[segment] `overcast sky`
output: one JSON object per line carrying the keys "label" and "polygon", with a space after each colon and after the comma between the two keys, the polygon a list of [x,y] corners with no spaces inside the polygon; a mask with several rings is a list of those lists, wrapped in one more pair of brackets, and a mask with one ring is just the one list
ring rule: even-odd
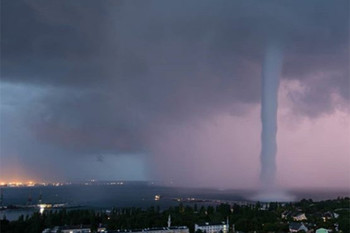
{"label": "overcast sky", "polygon": [[163,1],[117,1],[77,0],[71,1],[1,0],[0,153],[0,180],[74,181],[87,179],[170,180],[176,184],[230,188],[254,187],[258,184],[261,125],[260,121],[261,67],[266,44],[277,43],[283,47],[283,68],[279,93],[277,170],[279,184],[288,187],[350,187],[350,101],[349,66],[349,0],[241,1]]}

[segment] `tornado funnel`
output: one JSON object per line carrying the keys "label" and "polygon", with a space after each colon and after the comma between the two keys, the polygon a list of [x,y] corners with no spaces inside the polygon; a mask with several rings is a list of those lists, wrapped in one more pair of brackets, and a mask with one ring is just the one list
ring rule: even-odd
{"label": "tornado funnel", "polygon": [[277,113],[278,99],[279,77],[281,73],[282,65],[282,48],[277,44],[270,43],[265,50],[262,69],[261,112],[262,131],[261,138],[262,145],[261,152],[261,172],[260,176],[263,187],[268,188],[275,188],[276,164],[276,159],[277,145],[276,141],[277,127]]}

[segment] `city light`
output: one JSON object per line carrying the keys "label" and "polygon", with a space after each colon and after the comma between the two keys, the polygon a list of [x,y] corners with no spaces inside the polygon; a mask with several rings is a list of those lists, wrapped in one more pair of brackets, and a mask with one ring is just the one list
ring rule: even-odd
{"label": "city light", "polygon": [[15,187],[32,187],[37,185],[37,182],[35,182],[31,180],[29,181],[9,181],[11,182],[0,181],[0,186]]}

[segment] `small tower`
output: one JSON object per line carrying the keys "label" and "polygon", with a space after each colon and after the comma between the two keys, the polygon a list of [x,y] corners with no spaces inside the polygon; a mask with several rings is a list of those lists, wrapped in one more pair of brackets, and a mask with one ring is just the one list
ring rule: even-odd
{"label": "small tower", "polygon": [[0,206],[3,206],[3,190],[4,189],[0,188]]}
{"label": "small tower", "polygon": [[32,195],[31,191],[30,191],[27,201],[27,205],[32,205]]}
{"label": "small tower", "polygon": [[228,233],[229,231],[229,218],[227,215],[226,226],[226,232]]}
{"label": "small tower", "polygon": [[171,215],[169,213],[168,220],[167,224],[168,222],[168,228],[172,227],[171,226]]}
{"label": "small tower", "polygon": [[42,204],[42,192],[40,191],[38,203],[41,204]]}

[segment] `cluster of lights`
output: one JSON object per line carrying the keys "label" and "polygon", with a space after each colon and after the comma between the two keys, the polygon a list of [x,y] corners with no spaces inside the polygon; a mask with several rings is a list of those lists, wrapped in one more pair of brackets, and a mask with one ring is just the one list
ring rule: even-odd
{"label": "cluster of lights", "polygon": [[92,180],[89,182],[82,183],[85,185],[124,185],[124,182],[120,181],[116,182],[97,182],[94,180]]}
{"label": "cluster of lights", "polygon": [[107,185],[122,185],[125,183],[121,182],[109,182],[111,183],[107,183]]}
{"label": "cluster of lights", "polygon": [[159,201],[160,199],[160,195],[155,195],[154,199],[155,201]]}
{"label": "cluster of lights", "polygon": [[35,183],[31,181],[26,182],[22,182],[15,181],[11,182],[7,182],[9,183],[4,182],[0,182],[0,186],[15,187],[19,187],[28,186],[28,187],[36,185],[35,184]]}
{"label": "cluster of lights", "polygon": [[52,208],[52,204],[38,204],[40,214],[43,214],[45,209],[48,208]]}
{"label": "cluster of lights", "polygon": [[[6,182],[0,181],[0,187],[25,187],[44,186],[55,186],[72,185],[72,183],[70,182],[64,182],[66,183],[60,182],[53,182],[49,183],[41,182],[28,181],[24,182],[16,181]],[[92,180],[80,184],[87,185],[123,185],[126,183],[122,181],[104,182],[97,182],[97,181],[93,179]]]}
{"label": "cluster of lights", "polygon": [[66,183],[55,182],[57,183],[46,183],[42,182],[42,183],[30,181],[25,182],[13,181],[11,182],[0,182],[0,187],[26,187],[43,186],[61,186],[65,184]]}

